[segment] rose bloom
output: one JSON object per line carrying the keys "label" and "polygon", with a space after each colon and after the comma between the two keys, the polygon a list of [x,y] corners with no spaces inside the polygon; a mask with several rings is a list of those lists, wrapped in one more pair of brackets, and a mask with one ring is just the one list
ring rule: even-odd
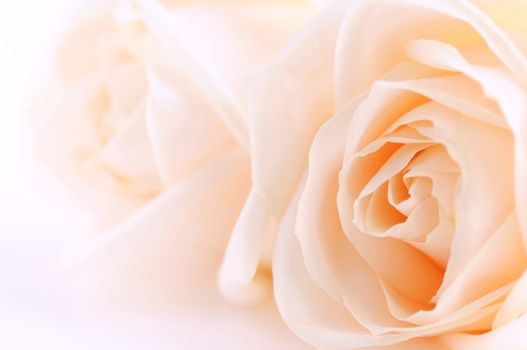
{"label": "rose bloom", "polygon": [[254,183],[251,193],[252,199],[243,210],[247,222],[259,222],[235,231],[225,262],[224,280],[249,284],[266,224],[273,217],[281,219],[273,261],[274,291],[280,313],[292,330],[305,341],[324,349],[404,349],[507,350],[527,348],[527,151],[527,1],[406,0],[331,1],[253,80],[249,101],[252,164]]}
{"label": "rose bloom", "polygon": [[[250,188],[249,140],[245,93],[248,76],[271,58],[314,12],[311,4],[301,1],[104,1],[88,1],[74,19],[58,49],[55,79],[35,106],[39,152],[50,167],[74,192],[76,201],[95,215],[97,231],[71,253],[73,297],[80,295],[98,307],[104,305],[146,308],[172,315],[171,321],[181,324],[180,333],[173,335],[183,342],[182,348],[209,348],[223,344],[229,348],[256,349],[306,347],[283,324],[271,300],[262,306],[241,311],[222,299],[217,284],[217,275],[230,234]],[[207,333],[207,337],[191,339],[198,329]],[[236,300],[248,301],[238,292]],[[244,336],[233,337],[225,336],[239,332]]]}

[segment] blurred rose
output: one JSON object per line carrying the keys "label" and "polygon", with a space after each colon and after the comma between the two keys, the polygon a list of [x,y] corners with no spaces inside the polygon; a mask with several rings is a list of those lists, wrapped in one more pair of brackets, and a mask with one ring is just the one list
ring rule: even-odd
{"label": "blurred rose", "polygon": [[[292,330],[306,341],[325,349],[387,348],[392,349],[518,349],[527,347],[527,273],[527,87],[527,3],[522,1],[406,0],[335,1],[324,8],[253,82],[249,103],[253,178],[252,202],[243,209],[247,217],[282,219],[273,264],[275,294],[280,312]],[[235,232],[225,262],[224,280],[249,284],[257,259],[265,219],[255,228],[250,226]]]}
{"label": "blurred rose", "polygon": [[[216,276],[230,233],[250,187],[249,149],[245,98],[245,86],[248,75],[270,60],[272,56],[313,12],[307,1],[279,1],[125,1],[118,4],[114,1],[89,2],[68,32],[58,51],[56,81],[34,107],[39,116],[38,142],[39,152],[59,177],[69,183],[80,203],[96,214],[101,227],[95,238],[82,243],[80,252],[73,252],[74,259],[81,260],[72,274],[81,286],[76,292],[86,294],[92,302],[147,306],[173,313],[179,321],[193,329],[217,327],[208,331],[212,338],[201,340],[200,344],[209,348],[219,342],[234,348],[291,348],[300,344],[282,324],[271,304],[247,310],[249,317],[220,299],[216,284]],[[240,332],[245,335],[233,340],[220,332]],[[255,346],[249,345],[266,334],[271,336]]]}

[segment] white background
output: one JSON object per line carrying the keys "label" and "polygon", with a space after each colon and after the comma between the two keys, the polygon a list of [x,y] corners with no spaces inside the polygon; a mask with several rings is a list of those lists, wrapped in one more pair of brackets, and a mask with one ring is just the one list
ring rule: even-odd
{"label": "white background", "polygon": [[0,2],[0,203],[0,349],[74,349],[68,341],[59,317],[51,317],[59,313],[60,298],[59,287],[53,283],[55,258],[66,242],[66,235],[75,234],[85,226],[86,217],[70,207],[60,187],[31,158],[27,117],[27,106],[39,83],[42,71],[48,62],[66,10],[72,3],[64,0],[18,0]]}
{"label": "white background", "polygon": [[[1,165],[0,180],[1,199],[0,204],[2,218],[0,225],[2,234],[25,234],[34,233],[38,226],[35,221],[45,225],[55,222],[57,212],[43,212],[35,209],[42,207],[49,199],[44,197],[56,191],[45,191],[36,193],[29,187],[29,182],[45,181],[41,184],[32,183],[38,187],[54,186],[50,183],[44,183],[53,179],[45,177],[46,173],[32,173],[39,170],[29,157],[31,156],[29,145],[29,129],[27,111],[31,98],[43,81],[43,72],[48,66],[52,57],[51,53],[65,15],[65,10],[71,2],[63,0],[19,0],[1,2],[0,7],[0,152]],[[59,204],[62,198],[55,198],[54,204]]]}
{"label": "white background", "polygon": [[28,109],[33,97],[40,87],[44,85],[47,71],[52,63],[52,53],[65,21],[68,11],[74,4],[74,0],[18,0],[0,2],[0,180],[0,215],[0,232],[4,239],[44,233],[63,233],[71,228],[81,217],[79,211],[72,211],[60,187],[54,180],[32,157],[30,127]]}
{"label": "white background", "polygon": [[66,244],[89,227],[89,219],[86,214],[72,207],[63,189],[32,157],[27,109],[32,97],[43,81],[53,50],[70,8],[76,4],[74,0],[16,0],[0,2],[0,349],[29,349],[89,349],[112,348],[108,342],[104,347],[100,335],[91,344],[86,333],[89,329],[90,320],[83,316],[76,320],[72,316],[77,315],[63,301],[63,291],[57,277],[60,255]]}

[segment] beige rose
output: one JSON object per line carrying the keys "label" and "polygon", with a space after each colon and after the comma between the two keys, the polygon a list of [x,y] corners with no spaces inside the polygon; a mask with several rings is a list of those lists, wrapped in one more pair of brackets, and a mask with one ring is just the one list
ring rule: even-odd
{"label": "beige rose", "polygon": [[245,224],[236,229],[224,262],[223,280],[226,285],[248,285],[253,277],[267,221],[281,219],[273,262],[274,290],[279,310],[290,328],[305,341],[324,349],[386,348],[391,349],[525,349],[527,343],[527,155],[527,1],[406,0],[333,1],[297,35],[267,68],[254,77],[249,103],[253,179],[252,200],[244,206]]}
{"label": "beige rose", "polygon": [[[193,344],[201,348],[222,345],[246,349],[260,337],[256,349],[304,347],[282,324],[272,304],[246,311],[247,316],[221,299],[217,286],[217,273],[230,233],[250,187],[249,140],[246,112],[245,91],[248,76],[271,59],[276,52],[314,11],[308,1],[111,1],[87,2],[58,50],[56,82],[36,105],[35,110],[39,115],[38,143],[39,151],[58,176],[71,185],[79,202],[94,213],[100,228],[95,236],[80,244],[80,251],[71,252],[77,267],[70,275],[80,287],[74,290],[98,305],[132,304],[170,312],[173,316],[171,321],[196,329],[203,326],[210,336]],[[241,331],[245,336],[232,339],[224,335]],[[184,339],[184,330],[178,337]]]}

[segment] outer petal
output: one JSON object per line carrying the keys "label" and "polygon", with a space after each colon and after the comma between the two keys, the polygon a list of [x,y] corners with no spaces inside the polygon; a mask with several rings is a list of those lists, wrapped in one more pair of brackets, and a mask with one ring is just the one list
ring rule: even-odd
{"label": "outer petal", "polygon": [[[468,1],[462,0],[431,1],[407,0],[362,0],[354,3],[343,22],[342,29],[337,48],[336,72],[336,98],[339,106],[347,102],[352,96],[368,87],[376,79],[383,75],[392,67],[405,59],[404,49],[407,42],[416,39],[434,39],[444,41],[455,46],[468,44],[483,40],[511,71],[518,75],[522,80],[527,81],[527,60],[507,35],[485,14]],[[509,14],[513,13],[514,7],[508,7],[512,2],[499,3],[502,11]],[[367,40],[363,40],[363,33],[368,33]]]}
{"label": "outer petal", "polygon": [[505,300],[501,306],[493,321],[493,328],[497,328],[503,326],[524,314],[527,312],[527,271],[523,273],[522,278],[519,278],[514,287]]}
{"label": "outer petal", "polygon": [[[189,27],[186,23],[195,21],[194,12],[190,11],[180,13],[176,17],[181,32],[187,37],[184,41],[187,47],[191,47],[196,56],[210,57],[208,66],[218,73],[218,78],[228,86],[233,95],[242,100],[248,72],[265,63],[269,62],[278,49],[307,18],[312,12],[311,6],[285,5],[265,5],[250,7],[235,7],[230,10],[215,8],[216,14],[209,11],[202,16],[209,21],[213,20],[215,32],[226,33],[219,42],[209,40],[210,31],[204,31],[201,25]],[[268,194],[255,184],[240,215],[227,250],[219,281],[222,291],[228,298],[246,302],[256,300],[263,295],[265,287],[270,291],[270,282],[265,286],[265,268],[258,267],[266,245],[272,246],[276,222],[267,198]],[[250,139],[254,146],[250,151],[267,149],[275,141],[259,139],[259,131],[255,130],[258,137]],[[256,106],[255,114],[266,123],[274,114],[259,110]],[[253,110],[255,105],[251,105],[248,109]],[[256,293],[251,298],[250,293]],[[266,132],[273,131],[266,128]],[[273,189],[271,193],[278,193]],[[263,108],[269,107],[266,103]]]}
{"label": "outer petal", "polygon": [[281,216],[285,210],[288,202],[304,169],[307,159],[307,155],[313,136],[322,123],[333,114],[332,100],[333,66],[335,44],[341,17],[347,6],[348,1],[337,1],[322,10],[320,14],[305,27],[279,55],[276,61],[254,77],[249,97],[249,110],[253,172],[255,185],[276,215]]}
{"label": "outer petal", "polygon": [[[80,251],[74,253],[74,257],[80,255],[82,264],[78,267],[81,272],[92,269],[97,269],[102,281],[93,285],[99,287],[108,286],[103,291],[122,299],[136,299],[140,296],[166,303],[174,303],[180,307],[192,296],[199,300],[208,295],[214,294],[215,275],[231,229],[248,189],[249,179],[247,158],[240,149],[226,154],[192,177],[169,189],[125,220],[119,225],[92,242],[84,242]],[[192,276],[192,283],[184,284],[185,279]],[[154,295],[148,296],[148,291]]]}
{"label": "outer petal", "polygon": [[155,2],[138,0],[141,15],[154,33],[168,45],[175,45],[183,56],[187,58],[186,67],[193,75],[198,87],[206,97],[214,109],[241,145],[248,148],[246,110],[244,102],[247,76],[269,60],[293,33],[312,13],[312,8],[308,3],[260,4],[252,3],[248,4],[232,3],[205,6],[175,7],[175,11],[169,11]]}
{"label": "outer petal", "polygon": [[190,58],[185,56],[184,52],[156,42],[152,44],[149,60],[148,78],[150,91],[147,112],[148,130],[158,171],[165,186],[169,186],[176,183],[198,171],[236,145],[236,141],[212,106],[197,85],[192,74],[193,70],[189,64]]}
{"label": "outer petal", "polygon": [[517,319],[499,328],[481,335],[456,334],[452,335],[444,336],[442,340],[443,344],[453,350],[471,350],[475,349],[482,350],[500,350],[504,349],[517,350],[525,349],[527,345],[527,338],[525,335],[525,330],[527,327],[527,315],[524,314]]}

